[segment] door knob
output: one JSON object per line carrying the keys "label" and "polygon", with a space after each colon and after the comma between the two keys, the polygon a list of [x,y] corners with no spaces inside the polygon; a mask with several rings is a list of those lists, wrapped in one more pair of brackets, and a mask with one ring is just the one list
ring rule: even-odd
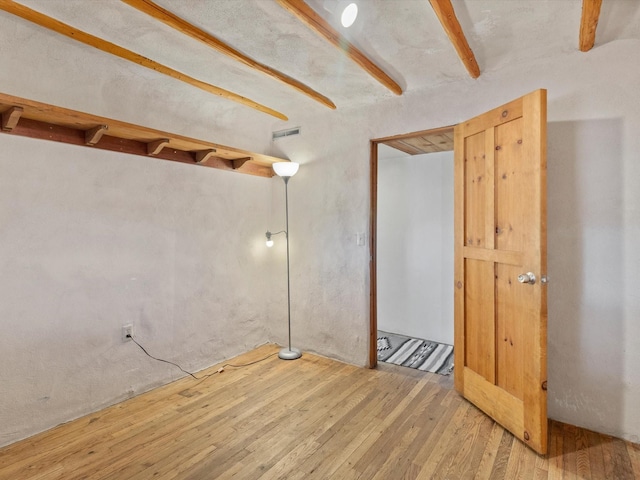
{"label": "door knob", "polygon": [[518,275],[518,280],[520,283],[529,284],[535,284],[536,280],[536,277],[534,273],[530,272],[527,273]]}

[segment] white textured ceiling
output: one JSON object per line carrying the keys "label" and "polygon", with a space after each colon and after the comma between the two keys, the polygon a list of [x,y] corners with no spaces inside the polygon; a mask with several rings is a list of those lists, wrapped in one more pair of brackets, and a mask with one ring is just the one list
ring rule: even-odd
{"label": "white textured ceiling", "polygon": [[[300,81],[331,99],[339,108],[354,108],[395,96],[334,47],[318,36],[272,0],[155,0],[158,4],[231,45],[247,55]],[[328,110],[323,105],[273,79],[240,64],[117,0],[19,0],[23,4],[82,30],[112,42],[196,78],[242,95],[281,112],[290,117]],[[348,30],[340,27],[323,7],[324,0],[308,0],[309,4],[329,21],[408,92],[456,81],[472,81],[453,48],[427,0],[359,0],[360,12],[356,25]],[[504,66],[523,65],[540,58],[571,53],[577,50],[582,1],[578,0],[453,0],[454,8],[480,67],[481,79],[496,73]],[[614,41],[640,37],[640,0],[604,0],[595,46]],[[118,62],[112,75],[137,75],[147,90],[168,88],[161,74],[124,62]],[[64,59],[70,86],[76,79],[74,69],[90,68],[109,54],[83,46],[77,59]],[[214,114],[233,119],[241,118],[248,108],[225,99],[212,99]],[[203,97],[195,87],[187,86],[173,90],[186,105]],[[26,28],[33,29],[40,42],[59,34],[41,32],[42,28],[33,25]],[[27,22],[0,11],[0,21]],[[145,96],[131,98],[131,103],[142,102]],[[64,51],[50,54],[64,58]],[[69,45],[73,40],[63,39]]]}

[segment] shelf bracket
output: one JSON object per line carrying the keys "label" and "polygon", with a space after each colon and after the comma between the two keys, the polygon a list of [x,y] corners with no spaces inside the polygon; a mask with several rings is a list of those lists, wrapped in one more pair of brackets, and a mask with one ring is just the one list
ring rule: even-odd
{"label": "shelf bracket", "polygon": [[240,169],[245,163],[252,160],[252,157],[245,157],[247,158],[233,159],[232,162],[232,166],[234,170]]}
{"label": "shelf bracket", "polygon": [[165,138],[161,139],[148,143],[147,144],[147,154],[150,156],[155,156],[159,154],[162,149],[170,144],[170,139]]}
{"label": "shelf bracket", "polygon": [[108,125],[100,125],[85,131],[85,145],[92,146],[98,143],[102,137],[108,130]]}
{"label": "shelf bracket", "polygon": [[201,151],[196,152],[195,157],[195,159],[196,163],[201,164],[205,162],[216,153],[216,149],[211,149],[207,150]]}
{"label": "shelf bracket", "polygon": [[13,106],[7,111],[2,113],[2,130],[9,132],[13,130],[17,124],[23,112],[23,107]]}

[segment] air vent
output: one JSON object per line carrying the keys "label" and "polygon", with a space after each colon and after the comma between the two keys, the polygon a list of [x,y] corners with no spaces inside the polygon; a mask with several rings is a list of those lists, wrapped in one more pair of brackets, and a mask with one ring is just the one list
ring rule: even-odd
{"label": "air vent", "polygon": [[301,133],[301,127],[296,127],[288,129],[272,132],[272,140],[275,140],[280,138],[298,135]]}

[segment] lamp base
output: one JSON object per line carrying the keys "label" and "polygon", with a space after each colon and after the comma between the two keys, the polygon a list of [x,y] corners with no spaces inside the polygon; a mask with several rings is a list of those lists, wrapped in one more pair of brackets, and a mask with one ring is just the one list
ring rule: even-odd
{"label": "lamp base", "polygon": [[280,359],[287,360],[292,360],[300,358],[302,354],[300,350],[295,348],[289,348],[285,347],[280,350],[278,356]]}

